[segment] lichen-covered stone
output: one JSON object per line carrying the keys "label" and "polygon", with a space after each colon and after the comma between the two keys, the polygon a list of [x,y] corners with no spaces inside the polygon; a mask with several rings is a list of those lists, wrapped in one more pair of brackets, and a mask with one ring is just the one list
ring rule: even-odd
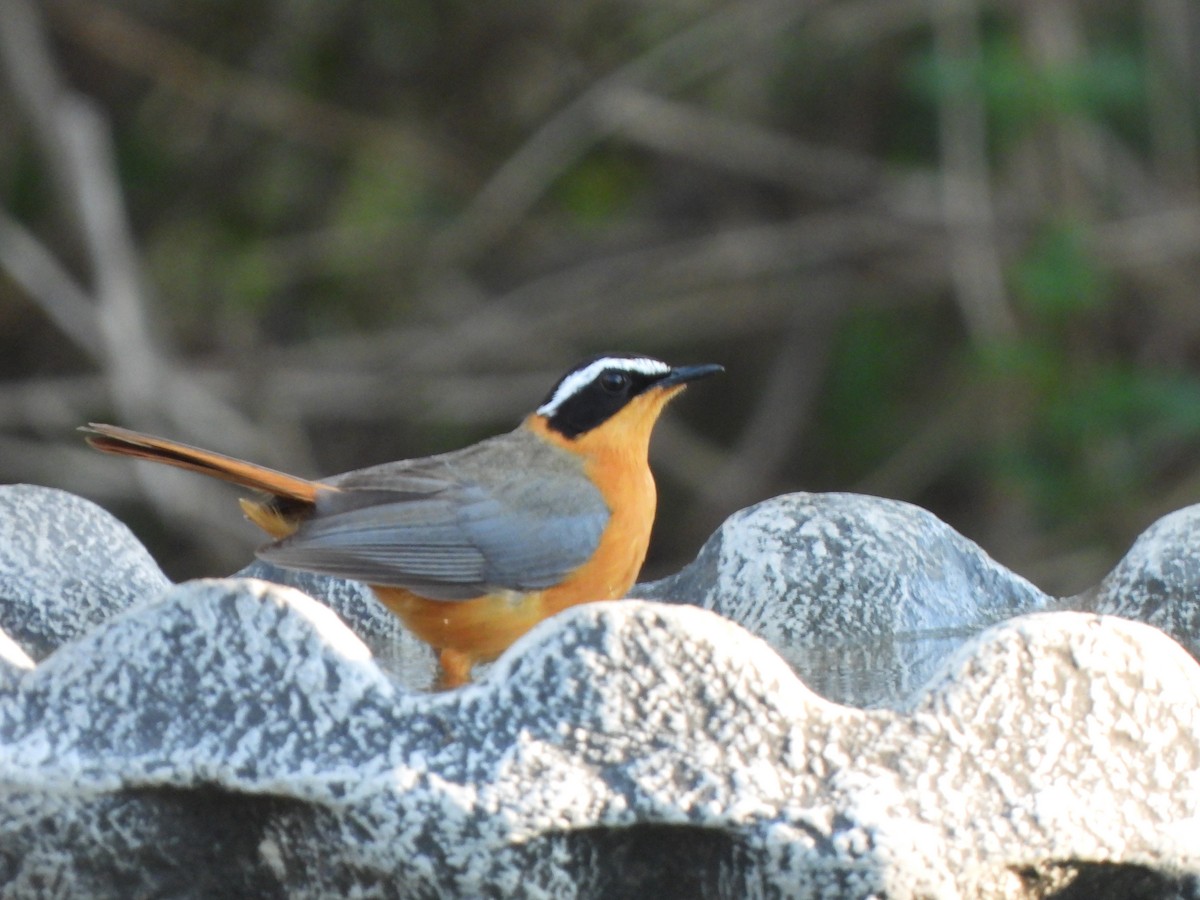
{"label": "lichen-covered stone", "polygon": [[727,617],[768,641],[818,694],[858,706],[900,706],[960,644],[985,627],[1018,614],[1046,608],[1051,599],[1027,581],[994,561],[979,547],[924,509],[904,502],[847,493],[795,493],[774,498],[731,515],[703,547],[696,560],[674,576],[635,588],[635,596],[700,605]]}
{"label": "lichen-covered stone", "polygon": [[[86,502],[53,490],[0,487],[0,626],[50,649],[36,666],[18,645],[0,647],[0,896],[529,897],[577,898],[938,897],[1200,897],[1200,666],[1160,630],[1121,619],[1069,611],[1007,617],[1049,604],[1046,597],[924,511],[905,504],[848,495],[792,495],[734,515],[681,575],[642,588],[677,602],[614,601],[569,609],[522,639],[472,686],[441,695],[410,689],[428,676],[429,651],[406,645],[396,624],[361,585],[254,566],[248,571],[301,586],[325,603],[291,588],[247,578],[169,585],[129,533]],[[1195,600],[1189,517],[1178,514],[1155,525],[1087,601],[1187,633]],[[776,651],[827,692],[879,697],[891,709],[855,710],[814,694]],[[770,646],[726,618],[682,603],[688,594],[770,638]],[[83,616],[64,597],[84,597]],[[97,533],[60,540],[75,527]]]}
{"label": "lichen-covered stone", "polygon": [[157,595],[171,584],[147,551],[126,526],[94,504],[68,492],[32,485],[0,485],[0,627],[26,654],[37,660],[132,604]]}
{"label": "lichen-covered stone", "polygon": [[245,580],[190,583],[115,617],[46,660],[0,701],[0,775],[7,787],[0,819],[0,878],[14,893],[59,884],[96,897],[175,893],[194,881],[212,895],[455,897],[470,896],[848,897],[1031,896],[1042,878],[1097,884],[1098,896],[1114,897],[1148,870],[1166,887],[1184,883],[1200,864],[1200,847],[1186,822],[1200,803],[1200,667],[1171,640],[1143,625],[1079,614],[1042,614],[1004,624],[967,643],[911,712],[859,711],[833,705],[811,693],[767,646],[706,610],[629,601],[583,606],[535,629],[474,686],[441,696],[406,692],[375,667],[365,646],[325,607],[291,589]]}
{"label": "lichen-covered stone", "polygon": [[257,560],[237,573],[237,577],[254,578],[296,588],[332,609],[369,648],[377,664],[400,680],[404,685],[417,689],[426,689],[434,682],[437,672],[437,659],[430,648],[404,628],[399,618],[384,607],[367,586],[361,583],[320,574],[280,568],[264,561]]}
{"label": "lichen-covered stone", "polygon": [[35,663],[23,649],[10,637],[0,630],[0,689],[19,678],[22,674],[34,668]]}
{"label": "lichen-covered stone", "polygon": [[1123,616],[1153,625],[1172,635],[1195,655],[1200,655],[1200,505],[1193,505],[1162,517],[1141,534],[1126,555],[1098,586],[1078,596],[1063,600],[1060,607]]}

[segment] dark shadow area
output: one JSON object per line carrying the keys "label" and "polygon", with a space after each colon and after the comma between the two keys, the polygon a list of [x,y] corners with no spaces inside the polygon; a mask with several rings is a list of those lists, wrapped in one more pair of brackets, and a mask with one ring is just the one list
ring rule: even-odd
{"label": "dark shadow area", "polygon": [[1193,900],[1200,897],[1200,876],[1196,873],[1174,875],[1142,866],[1110,863],[1065,863],[1024,870],[1019,873],[1028,887],[1028,896],[1053,900]]}
{"label": "dark shadow area", "polygon": [[659,900],[730,900],[759,896],[765,891],[750,854],[738,838],[730,833],[690,826],[641,824],[625,828],[595,828],[557,834],[537,843],[537,855],[552,852],[569,856],[578,867],[578,897],[599,900],[650,899]]}
{"label": "dark shadow area", "polygon": [[[285,896],[283,882],[264,865],[261,849],[267,823],[292,803],[275,798],[249,797],[206,787],[185,790],[157,788],[106,796],[93,803],[62,807],[47,801],[47,814],[0,833],[0,881],[7,896],[61,895],[65,886],[69,895],[95,897],[245,897],[268,898]],[[70,864],[64,866],[60,857],[63,847],[72,847]]]}

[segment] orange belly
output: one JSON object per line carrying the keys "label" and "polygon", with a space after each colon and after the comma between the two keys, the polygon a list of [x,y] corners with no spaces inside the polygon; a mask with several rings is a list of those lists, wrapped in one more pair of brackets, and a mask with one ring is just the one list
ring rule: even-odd
{"label": "orange belly", "polygon": [[591,601],[617,599],[625,596],[632,585],[644,560],[647,542],[610,522],[591,561],[576,569],[558,585],[539,591],[525,593],[502,592],[462,601],[440,601],[424,598],[402,588],[372,585],[372,589],[383,604],[400,618],[409,630],[438,651],[442,672],[438,686],[446,689],[469,682],[471,668],[478,663],[492,661],[537,623],[568,607]]}
{"label": "orange belly", "polygon": [[493,660],[518,638],[544,617],[541,613],[541,594],[495,594],[462,601],[440,601],[424,598],[402,588],[379,586],[372,586],[372,590],[384,605],[399,617],[413,634],[440,652],[449,677],[452,666],[446,666],[447,660],[461,659],[467,670],[476,663]]}

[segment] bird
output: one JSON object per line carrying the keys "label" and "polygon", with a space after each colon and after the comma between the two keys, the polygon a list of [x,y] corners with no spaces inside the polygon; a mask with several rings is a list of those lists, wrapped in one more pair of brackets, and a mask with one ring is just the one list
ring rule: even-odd
{"label": "bird", "polygon": [[475,665],[495,660],[518,638],[542,620],[578,603],[625,598],[645,560],[656,510],[656,489],[648,460],[649,437],[665,405],[691,382],[725,371],[717,364],[672,366],[656,358],[632,353],[609,353],[585,359],[560,377],[538,407],[513,430],[446,453],[384,463],[313,481],[205,449],[112,425],[93,422],[80,428],[93,448],[199,472],[255,492],[239,501],[245,516],[273,539],[256,551],[258,558],[279,566],[365,582],[384,606],[399,617],[407,629],[435,650],[440,668],[434,687],[447,690],[469,683]]}

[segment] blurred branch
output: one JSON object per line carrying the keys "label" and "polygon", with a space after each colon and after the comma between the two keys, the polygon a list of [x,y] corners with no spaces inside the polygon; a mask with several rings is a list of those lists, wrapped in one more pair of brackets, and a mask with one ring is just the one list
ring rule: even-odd
{"label": "blurred branch", "polygon": [[1125,270],[1176,263],[1195,257],[1200,244],[1200,205],[1176,209],[1159,209],[1143,215],[1100,223],[1093,228],[1090,240],[1092,254],[1114,270]]}
{"label": "blurred branch", "polygon": [[[1084,220],[1093,219],[1090,208],[1095,205],[1093,196],[1088,191],[1084,173],[1102,171],[1104,154],[1100,142],[1082,125],[1083,116],[1067,113],[1046,119],[1044,145],[1048,151],[1046,187],[1051,190],[1043,202],[1054,207],[1058,216],[1069,216]],[[1023,18],[1028,57],[1036,72],[1060,72],[1078,66],[1086,56],[1083,31],[1073,0],[1022,0]]]}
{"label": "blurred branch", "polygon": [[[3,261],[18,281],[36,289],[32,295],[55,320],[71,314],[73,323],[66,329],[80,345],[101,358],[112,401],[122,421],[137,425],[166,418],[186,433],[200,434],[220,430],[232,444],[254,443],[254,429],[224,401],[194,385],[186,375],[177,377],[156,349],[139,274],[139,263],[118,180],[111,138],[105,120],[89,100],[65,87],[57,73],[38,9],[28,0],[0,0],[0,66],[11,84],[15,100],[32,129],[40,155],[48,162],[50,179],[84,248],[92,282],[93,300],[71,282],[43,248],[10,223],[4,230]],[[163,505],[173,502],[164,479],[156,475],[146,481],[146,490]]]}
{"label": "blurred branch", "polygon": [[[194,491],[194,481],[187,474],[146,463],[113,466],[113,461],[83,445],[52,444],[43,440],[31,441],[0,436],[0,455],[5,461],[7,477],[13,482],[51,485],[78,494],[96,502],[119,503],[145,491],[145,473],[154,471],[159,478],[160,495],[176,496],[181,501],[168,506],[170,522],[185,533],[192,528],[196,540],[209,549],[246,562],[252,558],[254,528],[231,512],[236,490],[225,485],[206,491]],[[218,570],[208,573],[214,575],[227,574]]]}
{"label": "blurred branch", "polygon": [[[944,238],[934,227],[897,219],[883,212],[836,209],[782,223],[723,228],[713,233],[614,253],[594,255],[575,265],[534,278],[478,304],[469,316],[439,307],[435,323],[327,337],[273,354],[265,382],[273,384],[273,373],[287,373],[285,381],[300,377],[297,373],[325,359],[344,373],[356,368],[394,371],[401,360],[404,372],[454,376],[485,366],[510,367],[514,347],[519,349],[523,367],[541,365],[548,384],[564,361],[582,350],[644,343],[650,335],[658,346],[727,340],[736,335],[762,333],[788,321],[798,303],[812,314],[844,305],[843,298],[825,290],[833,269],[843,268],[841,283],[852,291],[859,278],[847,264],[871,260],[876,267],[892,256],[913,270],[911,276],[926,279],[943,268]],[[902,293],[893,298],[899,304],[914,302],[920,298]],[[403,396],[371,402],[408,403]]]}
{"label": "blurred branch", "polygon": [[854,484],[851,489],[857,492],[890,497],[916,497],[949,468],[987,444],[986,417],[990,402],[989,391],[982,389],[976,384],[948,384],[936,402],[931,405],[932,412],[913,424],[913,428],[906,441],[890,456]]}
{"label": "blurred branch", "polygon": [[[941,174],[944,217],[950,248],[950,268],[957,300],[969,332],[977,342],[990,343],[1015,336],[1018,327],[1007,298],[995,233],[995,218],[986,148],[986,120],[981,91],[970,77],[944,89],[940,102],[938,131],[942,160]],[[937,0],[933,12],[934,39],[939,57],[968,72],[975,72],[980,65],[979,10],[975,0]]]}
{"label": "blurred branch", "polygon": [[506,301],[531,310],[548,310],[564,300],[605,297],[609,303],[628,304],[632,311],[649,296],[700,290],[715,285],[765,278],[788,272],[807,272],[857,259],[867,259],[892,249],[913,252],[930,243],[941,243],[939,234],[871,210],[836,208],[777,224],[758,224],[741,227],[727,226],[697,238],[690,238],[598,258],[530,281],[504,295]]}
{"label": "blurred branch", "polygon": [[929,15],[929,0],[842,0],[824,8],[810,23],[809,46],[813,52],[825,51],[831,54],[843,55],[852,50],[873,44],[888,37],[925,24]]}
{"label": "blurred branch", "polygon": [[800,443],[801,433],[816,400],[833,344],[833,334],[840,317],[815,322],[799,307],[768,372],[765,386],[757,393],[754,408],[722,465],[707,475],[706,480],[697,486],[700,498],[711,510],[726,514],[747,498],[767,496],[777,482],[779,473],[791,459]]}
{"label": "blurred branch", "polygon": [[117,178],[110,133],[100,113],[79,96],[64,94],[60,100],[58,137],[67,147],[73,171],[62,176],[72,178],[77,195],[78,223],[92,268],[100,333],[106,349],[106,367],[112,382],[114,399],[122,412],[135,419],[147,417],[158,404],[153,394],[161,384],[165,366],[154,346],[138,270],[139,266]]}
{"label": "blurred branch", "polygon": [[822,148],[773,132],[752,122],[735,120],[710,110],[664,99],[642,89],[618,86],[599,92],[594,101],[595,118],[603,130],[671,156],[689,159],[740,175],[804,192],[826,200],[843,200],[875,190],[884,168],[875,161],[841,148]]}
{"label": "blurred branch", "polygon": [[741,0],[700,20],[598,81],[539,128],[489,179],[454,225],[440,234],[429,250],[438,267],[451,267],[474,257],[514,226],[547,190],[574,162],[607,133],[597,115],[597,106],[610,92],[625,88],[641,88],[669,94],[756,51],[765,42],[774,40],[780,31],[829,0]]}
{"label": "blurred branch", "polygon": [[[81,319],[75,330],[94,320],[99,338],[84,339],[83,346],[102,347],[105,364],[112,380],[114,400],[135,421],[154,407],[152,393],[160,381],[161,366],[150,339],[137,274],[137,263],[114,170],[110,140],[102,119],[86,100],[64,88],[57,74],[38,12],[29,0],[0,0],[5,27],[0,30],[0,61],[25,118],[31,123],[39,148],[51,169],[51,181],[71,216],[85,248],[95,287],[95,315]],[[22,268],[41,268],[36,262]]]}
{"label": "blurred branch", "polygon": [[1200,145],[1197,137],[1192,88],[1200,72],[1195,63],[1195,7],[1189,0],[1145,0],[1142,8],[1146,34],[1149,45],[1147,111],[1150,124],[1150,133],[1159,176],[1172,189],[1194,198],[1200,190]]}
{"label": "blurred branch", "polygon": [[84,290],[41,243],[17,221],[0,210],[0,265],[63,333],[97,362],[102,362],[105,348],[98,336],[98,324],[91,299]]}
{"label": "blurred branch", "polygon": [[227,113],[259,127],[274,130],[292,140],[341,154],[361,151],[364,146],[377,146],[401,154],[408,165],[417,165],[462,192],[474,184],[471,169],[446,147],[432,142],[427,136],[382,119],[352,112],[336,105],[309,98],[271,80],[235,70],[110,5],[86,0],[54,0],[50,7],[68,35],[97,56],[150,79],[212,114]]}

